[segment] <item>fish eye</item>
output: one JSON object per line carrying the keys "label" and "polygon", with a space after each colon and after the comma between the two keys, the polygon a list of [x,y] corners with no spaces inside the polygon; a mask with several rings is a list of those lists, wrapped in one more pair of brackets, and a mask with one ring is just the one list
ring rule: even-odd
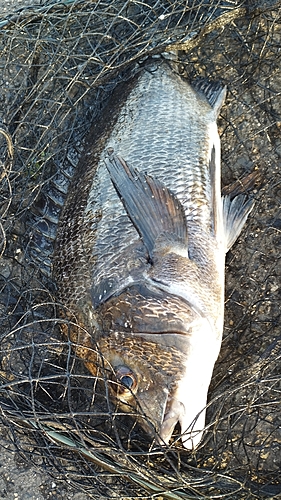
{"label": "fish eye", "polygon": [[135,382],[132,376],[130,375],[123,375],[125,376],[121,377],[120,381],[127,389],[131,390],[133,387]]}
{"label": "fish eye", "polygon": [[121,385],[118,388],[118,392],[121,393],[129,392],[131,395],[131,393],[136,391],[138,383],[137,382],[137,378],[133,371],[129,368],[125,366],[118,366],[115,373],[116,378],[117,382]]}

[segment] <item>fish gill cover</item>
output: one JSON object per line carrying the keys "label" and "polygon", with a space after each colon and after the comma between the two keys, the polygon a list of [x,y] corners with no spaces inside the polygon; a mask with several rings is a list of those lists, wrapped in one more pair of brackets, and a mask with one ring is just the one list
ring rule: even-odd
{"label": "fish gill cover", "polygon": [[[62,2],[47,1],[33,7],[20,9],[0,20],[1,108],[0,260],[1,366],[0,404],[3,436],[2,445],[43,466],[58,480],[67,480],[89,498],[273,498],[281,493],[281,421],[280,417],[281,385],[280,357],[281,193],[280,189],[281,121],[280,87],[281,83],[281,9],[279,1],[136,1],[68,1]],[[198,448],[192,452],[183,449],[179,440],[162,449],[154,448],[132,414],[130,419],[110,401],[102,365],[97,377],[91,376],[61,333],[61,324],[67,329],[67,319],[60,318],[50,271],[58,219],[90,125],[97,119],[118,82],[130,79],[138,63],[148,56],[177,48],[181,72],[191,80],[203,77],[227,84],[227,97],[218,122],[222,146],[222,181],[224,188],[252,172],[258,172],[259,184],[253,192],[256,204],[245,229],[227,257],[224,337],[221,352],[215,368],[209,393],[205,434]]]}

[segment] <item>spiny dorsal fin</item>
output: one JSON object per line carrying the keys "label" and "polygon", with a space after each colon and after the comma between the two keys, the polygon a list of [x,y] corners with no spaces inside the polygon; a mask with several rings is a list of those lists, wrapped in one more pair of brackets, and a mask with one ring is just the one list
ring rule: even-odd
{"label": "spiny dorsal fin", "polygon": [[142,238],[152,261],[153,253],[157,239],[163,246],[163,238],[167,239],[167,245],[170,245],[171,240],[178,244],[185,245],[186,249],[188,239],[186,221],[184,210],[180,202],[175,195],[158,180],[129,167],[124,160],[117,156],[110,150],[105,162],[112,181],[128,215]]}
{"label": "spiny dorsal fin", "polygon": [[214,110],[217,117],[224,102],[226,94],[226,87],[220,82],[211,82],[205,79],[199,79],[192,82],[193,88],[204,95]]}
{"label": "spiny dorsal fin", "polygon": [[223,220],[224,224],[225,244],[225,252],[227,253],[239,236],[247,219],[247,218],[254,206],[254,200],[250,199],[245,195],[241,194],[232,199],[230,195],[226,196],[222,198],[223,208]]}

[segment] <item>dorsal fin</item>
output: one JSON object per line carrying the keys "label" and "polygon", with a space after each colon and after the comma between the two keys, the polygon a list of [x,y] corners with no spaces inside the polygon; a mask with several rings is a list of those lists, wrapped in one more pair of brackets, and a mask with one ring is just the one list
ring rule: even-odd
{"label": "dorsal fin", "polygon": [[110,150],[109,154],[105,161],[108,170],[112,181],[128,215],[142,238],[152,261],[153,259],[153,252],[157,239],[161,241],[161,245],[163,245],[163,240],[167,240],[167,245],[170,245],[172,240],[176,244],[184,245],[187,249],[188,238],[186,220],[184,210],[180,202],[174,194],[163,184],[158,180],[150,176],[135,170],[128,166],[124,160],[117,156]]}
{"label": "dorsal fin", "polygon": [[217,117],[224,102],[226,94],[226,87],[220,82],[211,82],[206,79],[196,79],[192,84],[193,88],[204,95],[207,100],[214,110]]}

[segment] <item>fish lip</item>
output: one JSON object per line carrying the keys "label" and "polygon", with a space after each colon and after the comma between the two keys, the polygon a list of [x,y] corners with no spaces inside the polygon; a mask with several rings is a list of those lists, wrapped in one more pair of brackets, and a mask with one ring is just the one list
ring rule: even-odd
{"label": "fish lip", "polygon": [[181,420],[185,413],[185,407],[183,403],[176,399],[173,399],[171,403],[167,402],[168,409],[166,409],[159,433],[159,444],[164,444],[162,443],[168,444],[177,423]]}
{"label": "fish lip", "polygon": [[159,433],[158,444],[163,445],[163,444],[168,445],[175,427],[178,421],[181,427],[181,437],[182,445],[187,449],[192,451],[199,445],[204,431],[205,415],[205,409],[200,412],[193,421],[189,423],[188,428],[186,424],[186,409],[184,404],[174,397],[171,401],[167,401],[166,409]]}

